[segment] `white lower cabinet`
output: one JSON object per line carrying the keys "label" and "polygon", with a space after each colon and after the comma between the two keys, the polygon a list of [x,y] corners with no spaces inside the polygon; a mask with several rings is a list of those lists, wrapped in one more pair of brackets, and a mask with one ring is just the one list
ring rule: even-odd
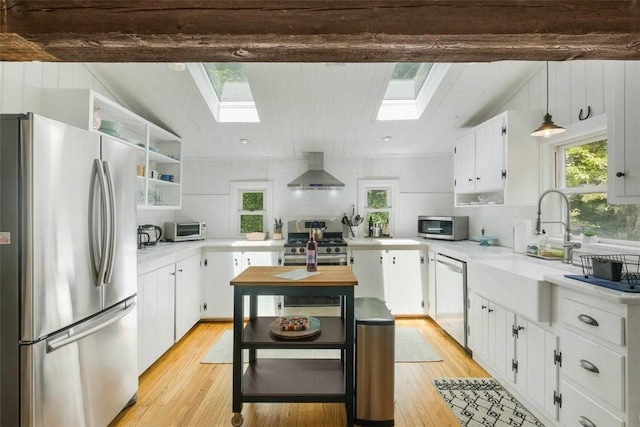
{"label": "white lower cabinet", "polygon": [[391,312],[395,315],[422,315],[426,313],[425,300],[427,280],[427,264],[425,251],[413,249],[394,249],[390,250],[368,249],[357,250],[353,249],[350,255],[350,263],[358,282],[354,292],[356,297],[376,297],[385,301]]}
{"label": "white lower cabinet", "polygon": [[562,404],[560,419],[564,425],[609,426],[640,426],[640,367],[637,355],[640,350],[640,337],[635,326],[640,320],[639,305],[618,304],[575,292],[563,291],[560,301],[562,317],[562,342],[561,394]]}
{"label": "white lower cabinet", "polygon": [[467,307],[468,311],[468,346],[473,352],[473,358],[489,371],[505,386],[512,387],[524,396],[532,401],[552,419],[557,419],[557,407],[554,403],[554,397],[557,393],[558,381],[558,366],[555,361],[558,347],[558,337],[551,331],[469,290]]}
{"label": "white lower cabinet", "polygon": [[427,279],[428,277],[427,286],[428,289],[427,294],[428,296],[426,304],[427,308],[427,314],[433,319],[435,319],[436,313],[436,278],[435,269],[436,251],[428,251],[427,266]]}
{"label": "white lower cabinet", "polygon": [[200,269],[201,254],[196,254],[138,277],[138,370],[140,375],[176,342],[182,338],[200,319],[201,290],[201,278]]}
{"label": "white lower cabinet", "polygon": [[175,341],[180,340],[200,319],[200,308],[202,303],[201,290],[201,262],[202,256],[199,254],[177,262],[175,267],[176,271],[175,308]]}
{"label": "white lower cabinet", "polygon": [[352,250],[350,256],[350,264],[354,274],[358,280],[358,284],[354,290],[354,297],[374,297],[386,301],[385,288],[385,277],[386,251],[380,250]]}
{"label": "white lower cabinet", "polygon": [[138,277],[138,373],[142,373],[173,345],[174,341],[175,291],[175,265],[172,264]]}
{"label": "white lower cabinet", "polygon": [[[282,251],[219,251],[206,251],[203,257],[205,269],[202,294],[204,301],[201,318],[208,319],[233,319],[233,288],[230,284],[231,280],[249,266],[273,266],[282,264]],[[277,302],[275,296],[259,296],[258,301],[258,311],[260,315],[265,316],[275,315]]]}

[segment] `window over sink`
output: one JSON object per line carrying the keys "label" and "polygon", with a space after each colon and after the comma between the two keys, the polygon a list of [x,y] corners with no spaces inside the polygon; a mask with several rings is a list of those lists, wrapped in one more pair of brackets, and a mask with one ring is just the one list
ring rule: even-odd
{"label": "window over sink", "polygon": [[612,205],[607,203],[607,135],[605,130],[566,142],[561,142],[555,146],[555,155],[556,187],[565,193],[569,198],[571,206],[571,228],[574,235],[596,235],[599,241],[606,240],[640,241],[640,224],[637,220],[640,216],[640,205]]}

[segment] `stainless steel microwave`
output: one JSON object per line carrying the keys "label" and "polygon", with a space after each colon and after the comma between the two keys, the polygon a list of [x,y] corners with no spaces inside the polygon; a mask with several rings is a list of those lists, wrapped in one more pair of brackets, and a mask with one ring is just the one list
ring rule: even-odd
{"label": "stainless steel microwave", "polygon": [[206,222],[165,222],[165,240],[177,242],[179,241],[202,240],[206,238]]}
{"label": "stainless steel microwave", "polygon": [[426,238],[448,240],[467,240],[469,235],[469,216],[418,216],[418,236]]}

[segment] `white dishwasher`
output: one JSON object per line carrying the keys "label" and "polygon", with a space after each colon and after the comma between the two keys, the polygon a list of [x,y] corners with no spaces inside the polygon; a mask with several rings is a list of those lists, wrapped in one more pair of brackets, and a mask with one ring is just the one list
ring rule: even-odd
{"label": "white dishwasher", "polygon": [[466,262],[455,259],[437,252],[436,257],[435,281],[436,285],[436,297],[435,319],[436,323],[461,345],[466,349],[467,345],[466,334]]}

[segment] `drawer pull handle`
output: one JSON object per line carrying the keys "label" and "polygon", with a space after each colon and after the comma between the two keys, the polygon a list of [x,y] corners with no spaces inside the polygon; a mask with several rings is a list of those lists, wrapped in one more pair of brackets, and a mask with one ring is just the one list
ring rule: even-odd
{"label": "drawer pull handle", "polygon": [[582,416],[581,415],[578,419],[579,422],[581,426],[586,427],[598,427],[593,422],[586,417]]}
{"label": "drawer pull handle", "polygon": [[588,315],[584,314],[580,314],[577,319],[584,323],[588,324],[592,326],[599,326],[598,322],[592,317]]}
{"label": "drawer pull handle", "polygon": [[595,373],[599,373],[599,369],[592,363],[586,360],[582,359],[579,362],[580,367],[591,372]]}

